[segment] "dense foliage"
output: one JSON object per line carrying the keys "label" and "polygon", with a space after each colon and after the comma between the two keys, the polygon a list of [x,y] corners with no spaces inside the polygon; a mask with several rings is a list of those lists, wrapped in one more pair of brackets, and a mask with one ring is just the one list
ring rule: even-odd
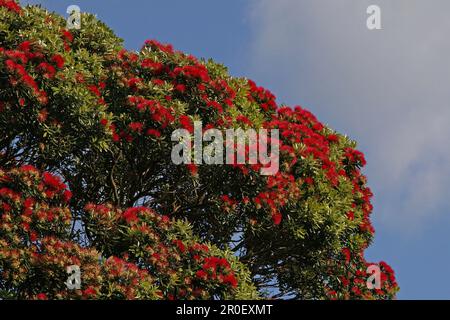
{"label": "dense foliage", "polygon": [[[325,126],[304,108],[278,105],[273,94],[248,79],[231,77],[223,66],[211,61],[201,60],[149,39],[139,52],[127,51],[109,28],[89,14],[82,14],[82,29],[66,31],[64,18],[37,7],[20,8],[14,1],[0,0],[0,166],[3,170],[0,182],[0,290],[5,297],[98,298],[252,298],[262,296],[326,299],[384,299],[393,298],[398,289],[392,269],[384,262],[380,262],[382,289],[369,290],[366,285],[368,263],[364,258],[364,251],[372,240],[374,231],[370,223],[371,193],[361,172],[366,160],[353,141]],[[260,175],[261,164],[207,165],[175,165],[171,160],[173,129],[184,128],[192,133],[194,121],[202,121],[204,128],[280,129],[280,171],[272,176]],[[81,292],[64,291],[65,266],[75,259],[82,265],[85,286]],[[52,211],[52,219],[45,218]]]}
{"label": "dense foliage", "polygon": [[[0,207],[2,211],[0,230],[0,264],[2,272],[0,287],[2,297],[31,298],[87,298],[104,299],[117,298],[124,299],[143,298],[147,299],[176,298],[192,299],[225,298],[257,298],[248,273],[232,254],[198,242],[187,224],[156,213],[149,209],[136,207],[123,211],[107,206],[87,204],[86,208],[88,225],[86,229],[92,240],[90,247],[82,247],[71,238],[72,217],[68,205],[72,195],[59,178],[48,173],[41,173],[30,165],[8,171],[0,171]],[[73,265],[81,266],[83,290],[67,290],[66,283],[67,275],[66,268]]]}

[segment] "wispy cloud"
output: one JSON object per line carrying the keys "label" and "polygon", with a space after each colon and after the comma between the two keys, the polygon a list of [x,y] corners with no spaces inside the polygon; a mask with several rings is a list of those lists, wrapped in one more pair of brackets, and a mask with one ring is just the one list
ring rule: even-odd
{"label": "wispy cloud", "polygon": [[[447,181],[450,176],[450,43],[448,39],[450,32],[450,2],[446,0],[369,0],[261,0],[253,2],[251,13],[254,41],[251,45],[252,58],[251,72],[256,79],[265,79],[263,84],[274,90],[282,102],[291,104],[302,103],[324,121],[360,142],[360,148],[367,154],[369,183],[376,193],[376,213],[387,226],[407,231],[416,230],[441,214],[450,214],[450,189]],[[366,27],[366,8],[372,4],[380,5],[382,12],[382,30],[369,31]]]}

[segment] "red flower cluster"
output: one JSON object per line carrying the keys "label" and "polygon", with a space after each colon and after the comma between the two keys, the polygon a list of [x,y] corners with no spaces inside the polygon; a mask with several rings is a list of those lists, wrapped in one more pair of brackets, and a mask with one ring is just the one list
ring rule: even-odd
{"label": "red flower cluster", "polygon": [[158,62],[155,62],[149,59],[143,59],[141,66],[143,69],[147,69],[151,70],[153,74],[157,75],[161,73],[163,70],[163,64]]}
{"label": "red flower cluster", "polygon": [[12,12],[14,12],[18,14],[21,14],[22,9],[21,8],[15,0],[0,0],[0,7],[4,7],[8,10]]}
{"label": "red flower cluster", "polygon": [[[62,200],[65,187],[60,178],[49,173],[41,173],[33,166],[25,166],[7,171],[0,170],[0,265],[5,266],[2,270],[2,279],[22,288],[21,297],[33,299],[90,299],[115,298],[122,299],[175,297],[190,299],[201,298],[208,299],[214,294],[221,296],[233,293],[238,284],[238,279],[226,258],[212,255],[207,245],[197,243],[194,238],[186,233],[187,227],[153,211],[143,207],[131,208],[124,211],[114,209],[107,205],[88,205],[85,209],[88,213],[86,224],[96,223],[97,228],[92,230],[96,242],[104,247],[117,240],[125,251],[119,256],[112,256],[103,261],[99,260],[100,254],[94,249],[81,247],[76,243],[62,240],[67,238],[72,215]],[[67,276],[65,268],[70,265],[80,265],[83,273],[83,286],[82,290],[67,290],[65,283]],[[208,275],[208,281],[201,281],[190,276],[202,268]],[[183,284],[169,281],[175,276],[183,280]],[[49,278],[55,286],[48,287]],[[48,190],[54,191],[51,195],[46,194]],[[35,274],[40,274],[39,278],[33,278]],[[56,206],[50,208],[49,203]]]}
{"label": "red flower cluster", "polygon": [[346,148],[345,151],[345,157],[349,164],[352,164],[357,165],[362,167],[366,165],[366,161],[363,153],[360,152],[360,151],[349,148]]}
{"label": "red flower cluster", "polygon": [[62,37],[64,44],[64,48],[66,52],[70,51],[71,50],[70,45],[73,41],[74,40],[73,35],[70,31],[66,30],[62,30]]}
{"label": "red flower cluster", "polygon": [[[65,242],[52,237],[46,237],[41,240],[40,248],[30,248],[31,257],[26,265],[30,276],[35,273],[39,273],[40,277],[27,286],[25,297],[45,300],[46,299],[134,299],[138,296],[150,298],[154,298],[157,292],[147,292],[142,283],[152,283],[152,279],[146,270],[140,269],[134,264],[120,258],[112,256],[101,263],[99,259],[99,253],[92,249],[84,248],[71,242]],[[66,272],[65,267],[73,264],[82,266],[83,288],[79,290],[67,290],[65,283]],[[33,291],[43,289],[47,277],[57,277],[57,285],[53,288],[47,288],[48,292],[43,292],[33,295]],[[9,272],[7,276],[15,276]]]}
{"label": "red flower cluster", "polygon": [[126,210],[123,214],[123,218],[126,222],[127,224],[131,224],[136,222],[139,220],[138,217],[139,212],[146,209],[135,207],[137,208],[131,208]]}
{"label": "red flower cluster", "polygon": [[150,48],[159,50],[168,54],[172,54],[174,53],[173,46],[169,44],[162,44],[156,40],[146,40],[145,42],[145,46]]}
{"label": "red flower cluster", "polygon": [[184,115],[180,116],[179,120],[182,127],[192,133],[194,129],[191,119],[187,116]]}
{"label": "red flower cluster", "polygon": [[[384,262],[381,262],[377,264],[369,263],[363,258],[362,253],[353,255],[350,258],[350,252],[345,249],[343,251],[346,263],[342,265],[336,266],[337,270],[342,271],[342,275],[330,280],[326,289],[328,297],[332,299],[386,299],[394,295],[398,288],[396,281],[394,272],[391,267]],[[371,266],[378,266],[380,274],[375,276],[380,277],[380,288],[368,288],[367,281],[371,274],[367,272]]]}
{"label": "red flower cluster", "polygon": [[[134,121],[128,124],[127,128],[122,128],[122,123],[120,122],[111,124],[109,128],[112,132],[114,141],[118,142],[123,139],[130,143],[133,139],[133,135],[140,135],[144,133],[148,136],[157,137],[161,137],[161,132],[153,127],[155,126],[159,126],[163,129],[169,124],[174,122],[175,118],[173,114],[173,109],[165,107],[159,102],[152,100],[148,100],[142,97],[136,96],[132,96],[128,98],[127,104],[135,109],[131,111],[137,111],[139,116],[139,121]],[[107,126],[107,120],[103,119],[100,123],[104,126]]]}
{"label": "red flower cluster", "polygon": [[[180,279],[184,279],[184,284],[177,284],[176,286],[162,287],[161,291],[169,298],[187,299],[198,298],[207,298],[212,294],[226,291],[230,292],[238,286],[238,278],[232,269],[230,261],[223,257],[212,255],[208,246],[182,236],[178,228],[180,226],[166,216],[162,216],[151,210],[143,207],[130,208],[122,212],[110,206],[88,205],[86,209],[90,216],[89,220],[93,223],[101,223],[104,230],[110,230],[106,237],[99,234],[96,241],[104,244],[114,241],[129,245],[126,250],[127,260],[132,261],[138,260],[140,264],[144,263],[157,279],[166,279],[169,284],[171,275],[177,274]],[[195,272],[196,278],[190,278],[191,272]]]}
{"label": "red flower cluster", "polygon": [[[29,165],[8,171],[0,171],[0,264],[5,265],[5,261],[14,261],[20,257],[15,253],[27,243],[31,250],[39,250],[34,245],[42,244],[45,237],[64,237],[71,223],[72,216],[68,208],[64,207],[66,199],[65,190],[56,178],[47,173],[42,175],[38,170]],[[14,277],[15,272],[24,274],[26,264],[24,260],[24,266],[15,270],[3,270],[5,278]],[[48,182],[52,183],[52,194],[48,193]],[[25,254],[21,259],[25,259],[30,256]],[[49,206],[48,203],[52,203],[57,206]],[[32,257],[39,257],[34,252]]]}
{"label": "red flower cluster", "polygon": [[[0,48],[0,60],[3,59],[5,67],[9,75],[9,81],[12,86],[16,86],[22,84],[27,88],[31,90],[38,101],[42,104],[47,104],[48,100],[47,94],[44,90],[40,90],[37,80],[29,74],[35,71],[41,74],[46,79],[50,80],[54,78],[56,74],[56,68],[61,69],[64,65],[64,60],[62,56],[57,54],[48,59],[39,45],[30,41],[24,41],[18,46],[16,50],[5,50],[5,48]],[[21,106],[25,105],[25,101],[22,97],[19,101]]]}
{"label": "red flower cluster", "polygon": [[176,67],[173,71],[173,76],[176,77],[180,75],[184,76],[189,79],[189,78],[193,78],[203,82],[207,82],[210,81],[210,77],[208,71],[204,65],[197,63],[193,65],[188,65],[180,67]]}
{"label": "red flower cluster", "polygon": [[350,262],[351,258],[351,254],[349,249],[348,248],[344,248],[343,247],[342,252],[345,258],[345,262],[348,264]]}
{"label": "red flower cluster", "polygon": [[87,87],[89,91],[98,97],[102,96],[101,95],[99,88],[95,85],[88,85]]}
{"label": "red flower cluster", "polygon": [[197,278],[206,281],[209,279],[216,280],[227,285],[229,285],[234,288],[237,287],[238,283],[237,279],[232,271],[229,263],[226,259],[213,256],[214,257],[205,258],[202,267],[202,269],[197,271],[196,274]]}
{"label": "red flower cluster", "polygon": [[161,136],[161,132],[159,130],[153,129],[147,129],[146,134],[146,135],[151,136],[157,137],[157,138]]}
{"label": "red flower cluster", "polygon": [[277,108],[276,97],[268,90],[262,87],[258,87],[253,80],[248,80],[248,84],[250,88],[250,91],[248,95],[248,99],[251,101],[257,102],[264,111],[276,110]]}
{"label": "red flower cluster", "polygon": [[38,65],[37,69],[42,72],[45,78],[50,79],[54,78],[54,77],[56,73],[56,69],[51,65],[45,62],[43,62]]}
{"label": "red flower cluster", "polygon": [[139,122],[133,122],[129,124],[129,128],[133,131],[139,133],[141,133],[143,129],[143,123]]}
{"label": "red flower cluster", "polygon": [[62,69],[64,67],[64,63],[65,63],[64,59],[61,55],[57,54],[55,55],[51,58],[51,62],[52,61],[57,65],[55,66],[59,69]]}
{"label": "red flower cluster", "polygon": [[43,175],[43,180],[44,184],[48,186],[48,187],[56,192],[66,189],[66,185],[62,182],[60,178],[53,175],[47,172],[44,172]]}
{"label": "red flower cluster", "polygon": [[192,164],[192,163],[190,164],[186,164],[186,167],[192,176],[196,176],[198,173],[198,166],[196,164]]}

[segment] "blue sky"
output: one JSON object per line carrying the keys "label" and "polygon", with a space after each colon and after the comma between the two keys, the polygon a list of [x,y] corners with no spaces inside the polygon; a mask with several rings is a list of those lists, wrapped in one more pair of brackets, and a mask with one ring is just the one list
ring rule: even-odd
{"label": "blue sky", "polygon": [[[448,147],[450,111],[450,43],[447,38],[450,33],[450,2],[446,0],[246,0],[209,1],[157,0],[71,0],[25,1],[21,3],[39,3],[48,9],[64,15],[67,7],[72,4],[80,6],[82,11],[94,13],[124,39],[127,49],[138,49],[146,39],[155,39],[173,44],[175,48],[206,58],[211,58],[226,65],[233,76],[246,76],[271,90],[278,98],[279,103],[304,106],[318,116],[321,121],[357,140],[368,161],[365,173],[375,194],[373,220],[376,231],[375,241],[368,251],[368,259],[374,261],[385,260],[395,268],[401,289],[398,298],[403,299],[450,299],[450,279],[446,275],[450,262],[450,202],[450,189],[446,180],[450,175],[450,151]],[[381,7],[382,30],[369,31],[366,27],[366,8],[373,3]]]}

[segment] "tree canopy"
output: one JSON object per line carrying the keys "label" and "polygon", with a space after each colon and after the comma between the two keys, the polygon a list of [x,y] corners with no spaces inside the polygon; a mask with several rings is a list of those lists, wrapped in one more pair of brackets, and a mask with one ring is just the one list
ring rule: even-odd
{"label": "tree canopy", "polygon": [[[198,59],[151,39],[137,52],[124,49],[122,42],[107,26],[92,15],[83,12],[81,29],[67,30],[64,17],[35,6],[21,7],[13,0],[0,0],[0,298],[183,299],[248,299],[272,297],[311,299],[391,299],[398,290],[393,270],[385,262],[368,263],[363,254],[373,239],[374,231],[370,221],[372,194],[361,171],[366,162],[355,142],[318,121],[312,113],[299,106],[280,105],[273,94],[249,79],[230,76],[225,67],[211,60]],[[172,131],[183,128],[192,133],[194,121],[201,121],[204,127],[222,130],[233,128],[278,129],[280,133],[280,170],[274,175],[261,175],[261,164],[177,165],[171,161]],[[66,267],[73,264],[81,266],[84,286],[79,290],[68,290],[65,285]],[[369,265],[377,265],[381,271],[381,288],[373,290],[366,286]]]}

